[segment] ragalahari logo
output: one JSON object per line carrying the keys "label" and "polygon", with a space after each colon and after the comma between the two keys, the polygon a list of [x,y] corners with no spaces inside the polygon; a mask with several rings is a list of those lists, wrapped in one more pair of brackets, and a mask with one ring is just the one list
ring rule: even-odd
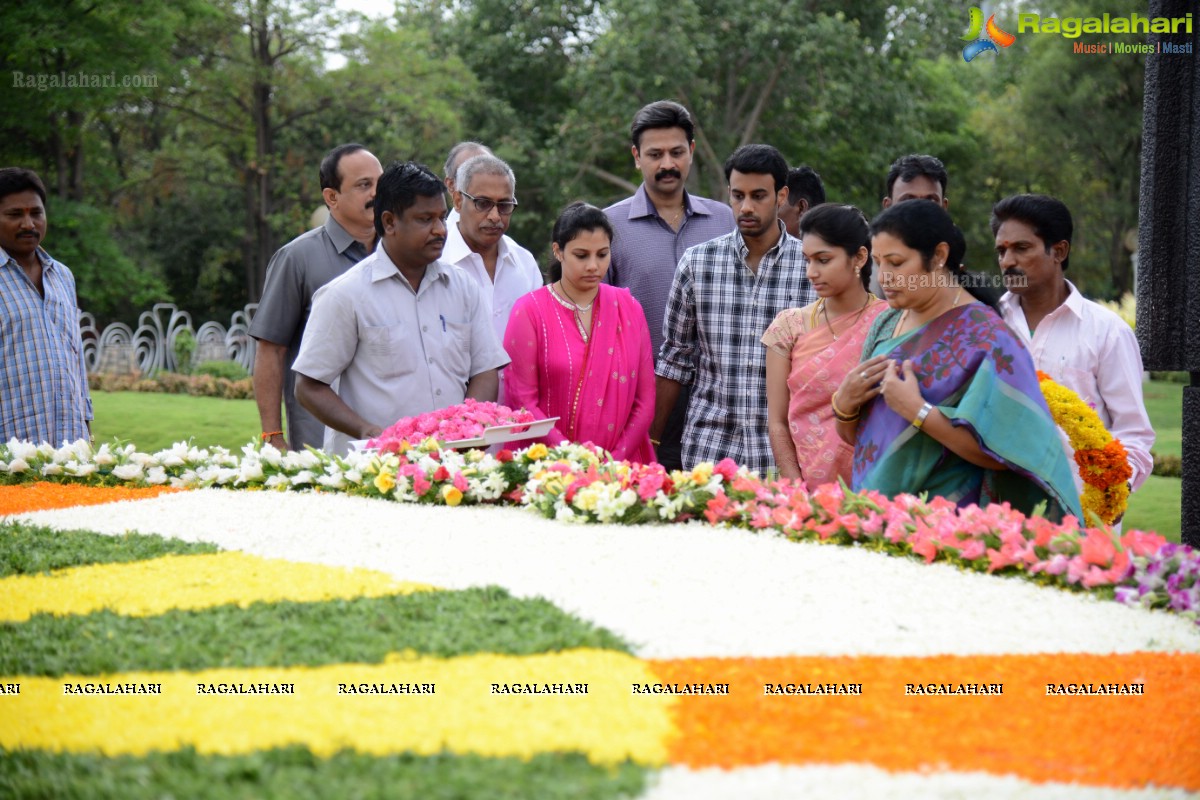
{"label": "ragalahari logo", "polygon": [[[1007,48],[1015,41],[1015,36],[1002,30],[996,25],[994,14],[989,17],[985,26],[983,22],[983,11],[978,7],[971,7],[970,12],[970,21],[968,33],[961,40],[970,42],[963,49],[964,61],[969,62],[981,53],[990,50],[998,53],[997,45]],[[980,35],[986,31],[986,35]]]}

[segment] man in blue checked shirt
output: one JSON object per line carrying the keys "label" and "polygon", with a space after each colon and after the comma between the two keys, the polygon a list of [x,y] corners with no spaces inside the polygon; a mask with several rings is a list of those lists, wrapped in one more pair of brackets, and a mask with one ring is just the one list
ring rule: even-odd
{"label": "man in blue checked shirt", "polygon": [[54,260],[40,245],[46,234],[45,187],[37,174],[27,168],[0,168],[0,442],[14,439],[58,445],[90,436],[91,405],[79,328],[75,281],[68,267]]}
{"label": "man in blue checked shirt", "polygon": [[688,249],[680,260],[666,308],[663,327],[664,339],[656,364],[657,382],[656,412],[650,435],[658,440],[682,386],[691,385],[691,397],[683,437],[683,465],[687,470],[704,461],[717,461],[727,457],[764,475],[775,468],[768,436],[765,360],[761,337],[776,315],[785,309],[814,303],[816,296],[808,279],[800,242],[787,234],[777,212],[787,199],[787,163],[776,148],[762,144],[739,147],[724,164],[731,206],[738,228],[731,233]]}

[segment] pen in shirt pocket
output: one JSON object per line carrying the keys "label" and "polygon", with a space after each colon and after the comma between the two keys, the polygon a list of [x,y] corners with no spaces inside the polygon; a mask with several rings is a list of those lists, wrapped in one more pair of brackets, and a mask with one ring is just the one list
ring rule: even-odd
{"label": "pen in shirt pocket", "polygon": [[447,332],[447,327],[446,320],[444,315],[439,315],[443,331],[443,332]]}

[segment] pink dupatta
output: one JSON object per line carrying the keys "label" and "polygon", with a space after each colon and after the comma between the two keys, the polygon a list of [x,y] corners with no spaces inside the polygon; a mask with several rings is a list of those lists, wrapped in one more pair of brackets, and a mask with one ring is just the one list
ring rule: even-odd
{"label": "pink dupatta", "polygon": [[875,301],[860,314],[852,313],[834,320],[832,333],[822,317],[812,329],[806,333],[803,316],[812,312],[800,309],[789,309],[781,313],[768,328],[761,341],[771,349],[791,360],[787,383],[789,392],[788,422],[802,476],[809,487],[837,481],[839,475],[850,485],[854,448],[842,441],[836,432],[830,401],[846,374],[862,360],[862,350],[866,335],[874,319],[889,306],[885,302]]}
{"label": "pink dupatta", "polygon": [[649,332],[642,309],[628,290],[602,284],[596,297],[590,341],[584,343],[571,312],[552,297],[548,286],[521,297],[513,307],[503,344],[512,361],[505,371],[505,403],[513,408],[526,407],[536,418],[561,417],[558,423],[542,441],[554,445],[565,439],[574,442],[591,442],[610,451],[616,459],[650,464],[655,459],[648,433],[654,411],[655,380]]}

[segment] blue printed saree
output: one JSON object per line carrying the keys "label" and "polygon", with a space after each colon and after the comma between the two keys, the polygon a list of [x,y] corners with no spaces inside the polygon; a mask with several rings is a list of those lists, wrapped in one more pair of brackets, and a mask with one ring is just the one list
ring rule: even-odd
{"label": "blue printed saree", "polygon": [[853,465],[852,488],[873,489],[889,496],[904,493],[946,497],[961,507],[1007,501],[1013,507],[1029,515],[1040,503],[1046,502],[1045,517],[1058,521],[1067,513],[1082,518],[1080,502],[1059,436],[1039,386],[1036,371],[1028,351],[993,310],[980,302],[952,309],[920,328],[897,337],[892,336],[901,313],[891,308],[877,318],[864,344],[863,359],[885,354],[898,362],[910,358],[923,396],[956,426],[968,427],[985,453],[1007,466],[1008,470],[990,470],[969,463],[892,411],[880,395],[865,406],[858,428]]}

